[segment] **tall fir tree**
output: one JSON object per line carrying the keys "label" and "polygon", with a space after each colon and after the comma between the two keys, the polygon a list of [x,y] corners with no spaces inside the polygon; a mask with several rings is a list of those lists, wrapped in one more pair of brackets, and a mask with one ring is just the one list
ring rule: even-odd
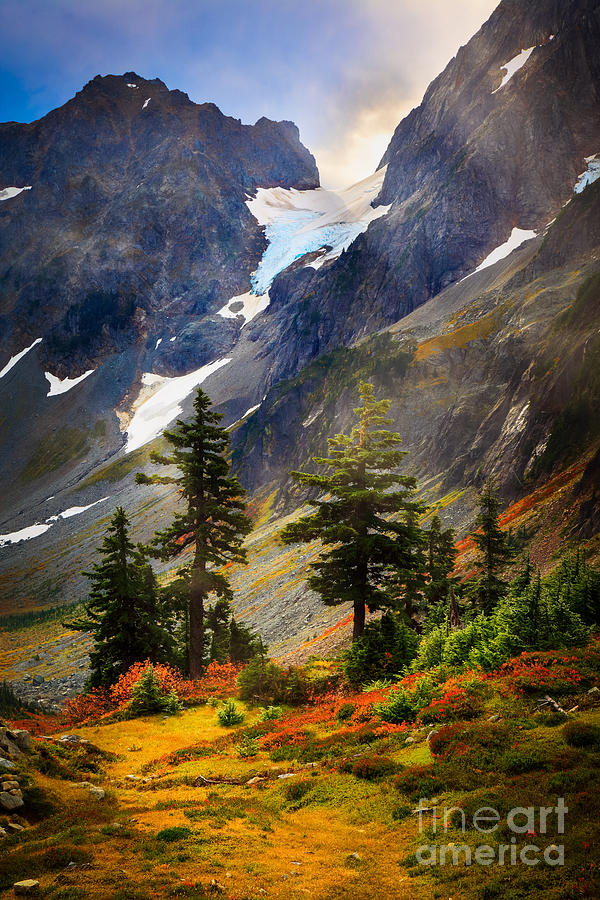
{"label": "tall fir tree", "polygon": [[362,405],[354,410],[359,420],[350,435],[340,434],[328,439],[329,457],[314,457],[315,464],[327,467],[328,474],[290,473],[299,483],[320,489],[321,498],[311,501],[316,511],[283,529],[281,535],[284,543],[305,542],[320,539],[327,548],[313,566],[308,582],[327,606],[352,601],[354,614],[353,641],[363,634],[366,610],[387,609],[397,606],[397,581],[410,581],[413,574],[424,571],[424,536],[415,518],[425,508],[413,498],[417,481],[412,477],[394,472],[407,452],[399,450],[400,434],[386,430],[393,420],[386,417],[390,404],[389,400],[375,401],[372,384],[361,383],[359,390]]}
{"label": "tall fir tree", "polygon": [[151,454],[152,462],[166,466],[176,466],[181,474],[177,476],[148,476],[142,473],[136,474],[136,481],[141,484],[160,483],[176,483],[186,509],[177,513],[169,527],[157,533],[152,543],[153,551],[163,560],[178,558],[189,546],[193,549],[193,558],[189,568],[189,673],[192,678],[199,678],[203,673],[205,601],[210,593],[231,600],[232,592],[226,577],[216,569],[231,561],[246,562],[246,555],[242,545],[244,537],[252,530],[252,525],[245,513],[244,491],[237,478],[230,475],[230,466],[226,455],[229,447],[229,433],[219,424],[223,416],[211,410],[210,398],[199,387],[194,402],[194,416],[189,423],[177,420],[175,429],[164,431],[164,436],[173,447],[171,455]]}
{"label": "tall fir tree", "polygon": [[451,528],[442,530],[442,524],[439,516],[433,515],[429,530],[426,534],[428,542],[427,554],[428,558],[428,583],[426,589],[426,597],[429,607],[447,601],[449,596],[449,589],[452,582],[451,573],[454,567],[457,551],[454,544],[455,538],[454,532]]}
{"label": "tall fir tree", "polygon": [[159,599],[156,579],[143,548],[132,543],[128,534],[129,521],[123,508],[118,507],[111,521],[99,552],[104,559],[85,574],[91,579],[91,588],[84,617],[70,624],[74,629],[89,631],[93,634],[94,647],[90,655],[90,687],[108,687],[134,663],[148,659],[154,662],[169,662],[172,648],[172,639],[167,629],[165,618]]}
{"label": "tall fir tree", "polygon": [[492,481],[488,481],[478,499],[479,512],[475,520],[476,531],[470,535],[478,548],[481,571],[470,585],[470,595],[484,613],[489,614],[508,590],[506,583],[501,577],[502,570],[512,557],[513,553],[509,545],[508,535],[499,526],[500,502]]}

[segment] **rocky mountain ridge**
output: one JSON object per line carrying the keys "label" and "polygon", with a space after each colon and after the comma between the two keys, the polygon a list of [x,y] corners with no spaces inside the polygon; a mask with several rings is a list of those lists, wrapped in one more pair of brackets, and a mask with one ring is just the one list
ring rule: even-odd
{"label": "rocky mountain ridge", "polygon": [[[66,313],[72,329],[51,323],[51,339],[38,345],[0,380],[0,415],[5,416],[0,461],[7,476],[1,532],[17,534],[37,523],[39,536],[0,547],[0,579],[8,610],[80,599],[86,588],[81,575],[116,504],[129,508],[140,540],[163,523],[176,501],[172,491],[134,486],[133,473],[148,462],[149,442],[126,454],[123,432],[148,398],[174,415],[190,406],[179,380],[213,365],[203,384],[232,430],[233,464],[251,495],[259,521],[294,510],[307,496],[295,490],[287,475],[324,451],[328,435],[349,426],[358,378],[370,378],[382,396],[392,397],[392,413],[427,498],[462,535],[472,520],[475,490],[486,474],[496,474],[506,504],[526,496],[573,459],[589,464],[570,527],[577,528],[578,505],[593,502],[597,479],[592,459],[598,439],[595,411],[600,400],[596,373],[600,237],[599,186],[591,171],[600,148],[600,5],[589,0],[503,0],[496,12],[429,88],[421,105],[398,126],[377,174],[347,194],[342,211],[319,189],[314,162],[287,123],[245,126],[162,88],[131,75],[95,80],[87,87],[104,128],[112,99],[139,127],[124,150],[122,135],[108,129],[120,185],[138,167],[148,166],[146,187],[108,208],[106,222],[120,221],[121,236],[128,232],[128,215],[141,226],[135,245],[92,234],[91,244],[106,252],[98,270],[111,289],[132,284],[139,295],[130,321],[125,291],[106,306],[114,316],[87,345],[85,331],[73,357],[57,352],[57,342],[77,333],[78,313]],[[287,652],[296,622],[285,604],[301,600],[307,640],[318,602],[302,585],[302,554],[283,565],[275,596],[265,596],[265,584],[250,575],[235,586],[245,621],[273,636],[279,627]],[[6,322],[28,322],[19,315],[46,277],[39,273],[22,287],[10,266],[4,277]],[[44,368],[52,358],[56,375],[79,375],[98,362],[97,370],[74,389],[48,400]],[[247,170],[224,173],[216,157],[229,139],[245,147]],[[271,263],[266,294],[248,291],[270,249],[288,243],[295,251]],[[208,192],[192,209],[185,200],[207,154]],[[144,223],[164,215],[177,240],[154,244]],[[141,121],[154,104],[165,141],[153,144]],[[34,188],[0,204],[0,235],[5,206],[32,203]],[[192,251],[196,220],[206,224],[206,244]],[[211,122],[202,151],[193,145],[200,120]],[[13,331],[12,354],[39,335]],[[266,133],[277,136],[255,162],[252,152]],[[21,185],[31,169],[11,172],[14,185]],[[9,129],[14,149],[25,133]],[[64,322],[50,305],[48,322]],[[140,269],[149,275],[141,290]]]}

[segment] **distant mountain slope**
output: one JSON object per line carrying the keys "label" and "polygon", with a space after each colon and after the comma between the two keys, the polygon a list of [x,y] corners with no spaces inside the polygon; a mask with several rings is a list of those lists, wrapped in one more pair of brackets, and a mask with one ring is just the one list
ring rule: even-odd
{"label": "distant mountain slope", "polygon": [[[370,226],[335,263],[316,272],[306,269],[281,275],[271,291],[272,311],[280,310],[272,325],[272,346],[285,347],[275,363],[274,377],[288,377],[315,355],[392,323],[474,269],[494,248],[506,242],[514,228],[540,233],[568,199],[590,156],[600,153],[600,4],[595,0],[503,0],[493,15],[430,85],[421,104],[400,123],[382,160],[387,169],[378,203],[392,206],[389,212]],[[503,85],[506,64],[514,74]]]}
{"label": "distant mountain slope", "polygon": [[[86,588],[81,575],[116,504],[130,509],[140,539],[165,522],[177,499],[168,490],[135,487],[133,473],[148,462],[149,441],[172,416],[189,411],[191,390],[201,380],[232,430],[234,467],[252,496],[261,521],[293,510],[307,497],[291,484],[288,473],[324,451],[328,435],[349,426],[358,378],[368,378],[392,403],[392,415],[427,498],[462,535],[472,521],[476,488],[487,474],[495,474],[506,503],[531,496],[567,465],[573,472],[564,523],[554,520],[547,548],[571,534],[593,538],[598,520],[588,513],[600,489],[597,460],[600,353],[598,344],[600,229],[600,3],[589,0],[503,0],[495,13],[428,89],[422,103],[398,126],[378,172],[336,198],[318,188],[314,163],[291,125],[260,122],[252,128],[221,116],[214,107],[196,107],[179,94],[131,76],[96,80],[57,114],[71,122],[87,90],[103,128],[87,164],[99,201],[98,229],[78,199],[76,213],[65,223],[48,174],[48,206],[40,209],[27,135],[34,126],[4,126],[11,158],[24,160],[2,184],[24,190],[0,201],[0,233],[26,236],[14,270],[5,255],[3,309],[8,328],[2,366],[43,337],[0,378],[0,464],[5,474],[0,531],[0,584],[12,608],[77,599]],[[301,596],[306,617],[317,607],[302,585],[303,555],[282,562],[276,597],[249,578],[237,599],[252,624],[273,635],[285,620],[286,653],[292,646],[296,622],[288,606]],[[55,255],[47,263],[33,228],[37,209]],[[158,109],[159,133],[144,122],[154,104]],[[15,535],[36,526],[38,537],[12,544]],[[68,293],[80,275],[91,296]],[[84,375],[95,371],[63,394],[64,378]],[[49,287],[65,282],[62,308]],[[113,294],[100,296],[95,271]],[[67,178],[60,191],[79,196]],[[87,507],[75,516],[60,518],[74,507]],[[89,117],[79,138],[89,141]],[[47,165],[61,154],[59,140]]]}
{"label": "distant mountain slope", "polygon": [[[28,187],[19,194],[0,201],[0,351],[11,355],[42,334],[42,356],[58,375],[76,375],[116,350],[165,337],[155,356],[155,366],[168,372],[185,371],[192,365],[212,361],[214,350],[232,341],[235,328],[210,318],[231,296],[249,289],[248,274],[256,266],[266,243],[244,200],[260,186],[312,188],[319,184],[314,159],[300,142],[297,128],[290,122],[273,122],[263,118],[251,127],[224,115],[212,104],[195,105],[182,91],[170,90],[158,79],[149,82],[130,72],[122,76],[95,77],[71,101],[31,125],[0,124],[0,188]],[[183,321],[189,327],[185,349],[169,347],[169,336],[177,334]]]}

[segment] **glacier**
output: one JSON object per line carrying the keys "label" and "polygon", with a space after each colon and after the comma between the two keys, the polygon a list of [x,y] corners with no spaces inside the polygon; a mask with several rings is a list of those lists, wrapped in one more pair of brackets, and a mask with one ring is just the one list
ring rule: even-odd
{"label": "glacier", "polygon": [[575,193],[582,193],[585,188],[600,178],[600,160],[598,157],[600,154],[596,154],[585,158],[587,165],[586,170],[578,176],[578,180],[574,188]]}
{"label": "glacier", "polygon": [[326,261],[337,258],[375,220],[385,215],[391,206],[372,207],[372,203],[380,193],[387,166],[344,190],[336,191],[320,188],[304,191],[280,188],[259,188],[255,197],[247,200],[246,205],[259,224],[264,226],[268,245],[256,270],[251,277],[252,293],[260,296],[266,294],[276,276],[296,260],[308,254],[322,249],[326,251],[320,259],[310,264],[316,269]]}

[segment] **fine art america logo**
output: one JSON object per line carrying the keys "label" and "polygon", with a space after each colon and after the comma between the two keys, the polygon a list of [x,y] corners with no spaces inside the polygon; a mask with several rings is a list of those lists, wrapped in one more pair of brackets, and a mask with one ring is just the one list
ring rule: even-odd
{"label": "fine art america logo", "polygon": [[541,863],[551,866],[564,865],[564,844],[551,843],[544,846],[532,842],[517,846],[517,836],[522,835],[543,839],[549,829],[562,836],[565,830],[565,815],[569,812],[562,798],[558,798],[556,806],[524,807],[513,807],[504,818],[493,806],[482,806],[469,819],[461,807],[438,807],[436,799],[421,798],[417,809],[420,833],[427,829],[428,833],[437,836],[439,831],[446,832],[459,821],[463,834],[468,826],[481,834],[492,834],[502,825],[502,834],[512,833],[509,843],[498,843],[494,845],[482,843],[474,847],[464,844],[422,844],[415,853],[419,864],[424,866],[445,865],[488,865],[514,866],[520,863],[530,866],[535,866]]}

